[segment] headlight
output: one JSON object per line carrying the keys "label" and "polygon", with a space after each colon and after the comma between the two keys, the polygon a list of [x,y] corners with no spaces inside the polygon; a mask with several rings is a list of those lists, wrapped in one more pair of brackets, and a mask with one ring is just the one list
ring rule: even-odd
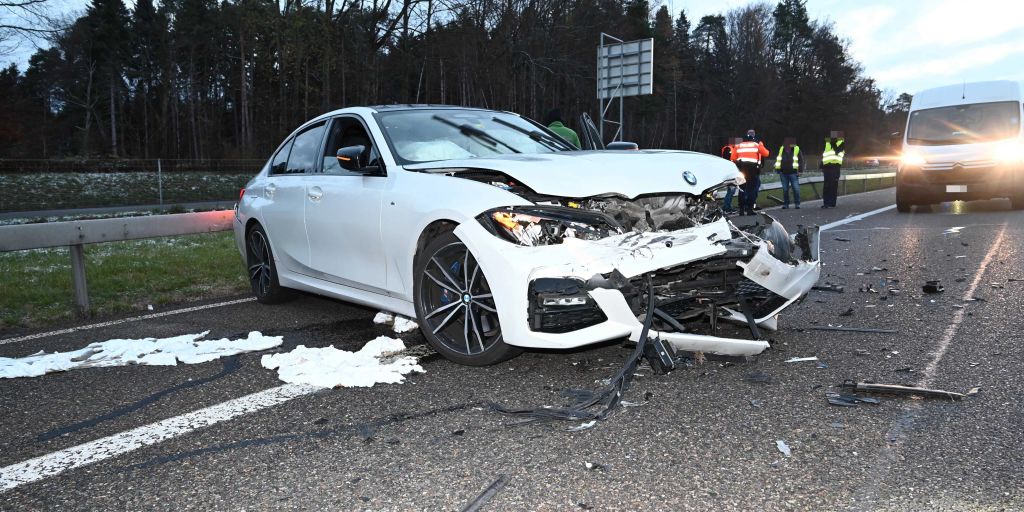
{"label": "headlight", "polygon": [[927,162],[924,157],[919,154],[915,153],[904,153],[901,157],[901,161],[904,166],[910,166],[917,167],[925,165]]}
{"label": "headlight", "polygon": [[1024,143],[1018,142],[1012,142],[999,145],[994,152],[994,159],[1003,163],[1009,163],[1024,162]]}
{"label": "headlight", "polygon": [[588,240],[595,240],[621,233],[622,229],[613,219],[600,213],[572,208],[549,206],[520,206],[492,209],[476,217],[483,226],[496,235],[511,242],[526,246],[535,246],[559,244],[566,238],[576,238]]}

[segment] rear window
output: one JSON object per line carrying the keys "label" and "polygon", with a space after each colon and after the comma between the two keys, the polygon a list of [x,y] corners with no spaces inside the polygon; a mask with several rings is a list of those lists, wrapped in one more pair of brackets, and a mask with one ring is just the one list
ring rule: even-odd
{"label": "rear window", "polygon": [[960,105],[920,110],[912,112],[909,120],[907,142],[911,144],[926,145],[948,145],[1001,140],[1018,136],[1021,124],[1020,103],[1012,101]]}

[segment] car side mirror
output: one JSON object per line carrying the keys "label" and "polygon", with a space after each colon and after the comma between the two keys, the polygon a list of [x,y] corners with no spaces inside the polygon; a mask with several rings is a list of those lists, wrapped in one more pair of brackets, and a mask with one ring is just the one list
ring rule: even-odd
{"label": "car side mirror", "polygon": [[341,167],[352,172],[357,172],[365,166],[363,159],[363,155],[366,149],[365,145],[355,145],[340,148],[337,152],[336,156]]}
{"label": "car side mirror", "polygon": [[607,144],[606,147],[607,150],[639,150],[638,144],[633,142],[618,141],[614,141]]}

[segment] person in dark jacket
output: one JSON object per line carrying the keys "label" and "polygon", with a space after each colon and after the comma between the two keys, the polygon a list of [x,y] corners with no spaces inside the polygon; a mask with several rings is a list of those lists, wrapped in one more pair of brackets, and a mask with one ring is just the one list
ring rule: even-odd
{"label": "person in dark jacket", "polygon": [[775,169],[780,175],[783,193],[783,209],[788,209],[790,202],[790,189],[792,191],[796,210],[800,208],[800,192],[799,177],[802,166],[802,157],[800,153],[800,148],[795,143],[795,139],[786,137],[785,142],[778,152],[775,162]]}
{"label": "person in dark jacket", "polygon": [[544,123],[550,130],[571,143],[577,148],[581,148],[581,142],[576,132],[570,128],[564,125],[562,114],[560,108],[554,108],[545,116]]}

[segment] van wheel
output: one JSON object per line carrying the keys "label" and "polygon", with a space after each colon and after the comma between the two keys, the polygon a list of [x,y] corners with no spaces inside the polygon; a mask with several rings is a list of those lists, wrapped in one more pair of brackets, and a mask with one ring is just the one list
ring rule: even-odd
{"label": "van wheel", "polygon": [[901,187],[897,186],[896,191],[896,201],[897,211],[900,213],[910,213],[913,208],[913,204],[905,191],[901,191]]}
{"label": "van wheel", "polygon": [[1024,194],[1020,194],[1010,198],[1011,206],[1012,210],[1024,210]]}

